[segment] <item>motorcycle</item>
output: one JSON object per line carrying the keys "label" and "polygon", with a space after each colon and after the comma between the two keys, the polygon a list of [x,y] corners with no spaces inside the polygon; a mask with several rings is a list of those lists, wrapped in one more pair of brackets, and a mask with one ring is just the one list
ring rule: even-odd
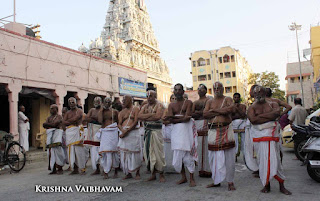
{"label": "motorcycle", "polygon": [[294,152],[296,156],[300,161],[304,161],[306,153],[304,151],[303,153],[302,147],[304,146],[308,139],[308,130],[313,130],[312,127],[304,125],[298,125],[292,124],[291,127],[294,132],[293,132],[291,140],[287,143],[289,143],[292,141],[294,141]]}
{"label": "motorcycle", "polygon": [[306,158],[304,162],[307,166],[307,171],[310,177],[316,181],[320,183],[320,124],[315,122],[310,122],[309,128],[310,127],[314,128],[313,129],[308,131],[308,135],[309,137],[306,143],[303,145],[302,150],[306,154]]}

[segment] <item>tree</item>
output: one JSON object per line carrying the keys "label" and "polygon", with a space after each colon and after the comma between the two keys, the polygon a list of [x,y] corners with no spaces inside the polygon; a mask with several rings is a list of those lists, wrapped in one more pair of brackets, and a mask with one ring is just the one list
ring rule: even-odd
{"label": "tree", "polygon": [[259,73],[255,73],[250,75],[249,77],[248,84],[255,84],[263,86],[271,89],[273,93],[273,98],[276,98],[282,101],[285,101],[285,92],[278,87],[280,87],[279,80],[280,82],[279,76],[274,73],[276,72],[272,72],[264,71],[266,72]]}

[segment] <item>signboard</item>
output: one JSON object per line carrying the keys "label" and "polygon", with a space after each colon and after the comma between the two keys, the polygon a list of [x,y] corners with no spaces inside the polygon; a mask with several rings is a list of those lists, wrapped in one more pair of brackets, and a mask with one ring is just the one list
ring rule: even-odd
{"label": "signboard", "polygon": [[146,87],[145,83],[131,80],[124,78],[119,77],[118,79],[119,87],[119,91],[120,95],[129,95],[135,97],[147,98],[146,97]]}

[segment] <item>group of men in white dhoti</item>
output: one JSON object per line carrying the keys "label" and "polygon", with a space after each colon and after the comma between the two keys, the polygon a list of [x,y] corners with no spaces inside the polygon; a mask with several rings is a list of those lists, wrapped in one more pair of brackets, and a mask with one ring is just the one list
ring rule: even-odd
{"label": "group of men in white dhoti", "polygon": [[[237,144],[241,144],[241,151],[244,156],[246,165],[249,169],[257,172],[264,186],[263,192],[270,192],[270,180],[273,176],[280,182],[280,191],[285,194],[291,194],[284,186],[284,178],[283,169],[280,160],[279,127],[276,119],[279,115],[279,104],[275,101],[266,100],[264,87],[256,86],[251,92],[251,96],[255,98],[255,102],[249,107],[247,115],[245,104],[240,104],[241,96],[236,92],[232,98],[223,95],[224,87],[219,81],[213,84],[214,98],[206,96],[207,88],[204,84],[198,87],[199,100],[193,102],[184,98],[184,87],[180,84],[176,84],[167,109],[157,99],[157,94],[155,90],[147,90],[147,100],[140,108],[133,105],[133,98],[128,95],[123,97],[122,108],[120,112],[112,108],[111,98],[102,99],[97,96],[94,100],[94,108],[90,110],[84,119],[88,124],[87,131],[85,137],[80,130],[83,113],[76,105],[76,99],[71,97],[68,101],[70,109],[63,118],[57,114],[57,105],[51,105],[51,114],[44,126],[47,130],[48,141],[47,139],[49,162],[49,166],[52,171],[51,174],[62,173],[62,167],[68,159],[70,166],[73,170],[72,174],[84,174],[86,169],[86,152],[84,146],[89,146],[91,162],[94,174],[99,174],[102,167],[105,180],[109,177],[109,173],[114,169],[115,173],[114,178],[118,176],[118,170],[122,169],[125,175],[123,179],[132,179],[135,172],[135,179],[140,179],[140,171],[143,161],[151,175],[147,181],[157,180],[157,172],[161,183],[166,181],[164,174],[169,166],[181,175],[181,179],[176,184],[182,184],[188,182],[186,168],[190,174],[190,187],[196,186],[194,174],[197,169],[200,177],[211,177],[213,182],[206,187],[219,187],[225,180],[228,184],[228,190],[236,190],[234,183],[236,155],[239,151]],[[66,144],[68,146],[67,157],[61,146],[63,142],[63,128],[65,128]]]}

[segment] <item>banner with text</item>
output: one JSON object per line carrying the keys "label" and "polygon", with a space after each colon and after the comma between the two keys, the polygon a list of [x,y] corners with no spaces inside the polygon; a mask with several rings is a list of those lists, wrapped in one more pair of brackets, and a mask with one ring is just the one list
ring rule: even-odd
{"label": "banner with text", "polygon": [[119,91],[120,95],[130,95],[134,97],[137,97],[146,98],[146,84],[142,82],[135,81],[124,78],[119,77],[118,79],[119,85]]}

